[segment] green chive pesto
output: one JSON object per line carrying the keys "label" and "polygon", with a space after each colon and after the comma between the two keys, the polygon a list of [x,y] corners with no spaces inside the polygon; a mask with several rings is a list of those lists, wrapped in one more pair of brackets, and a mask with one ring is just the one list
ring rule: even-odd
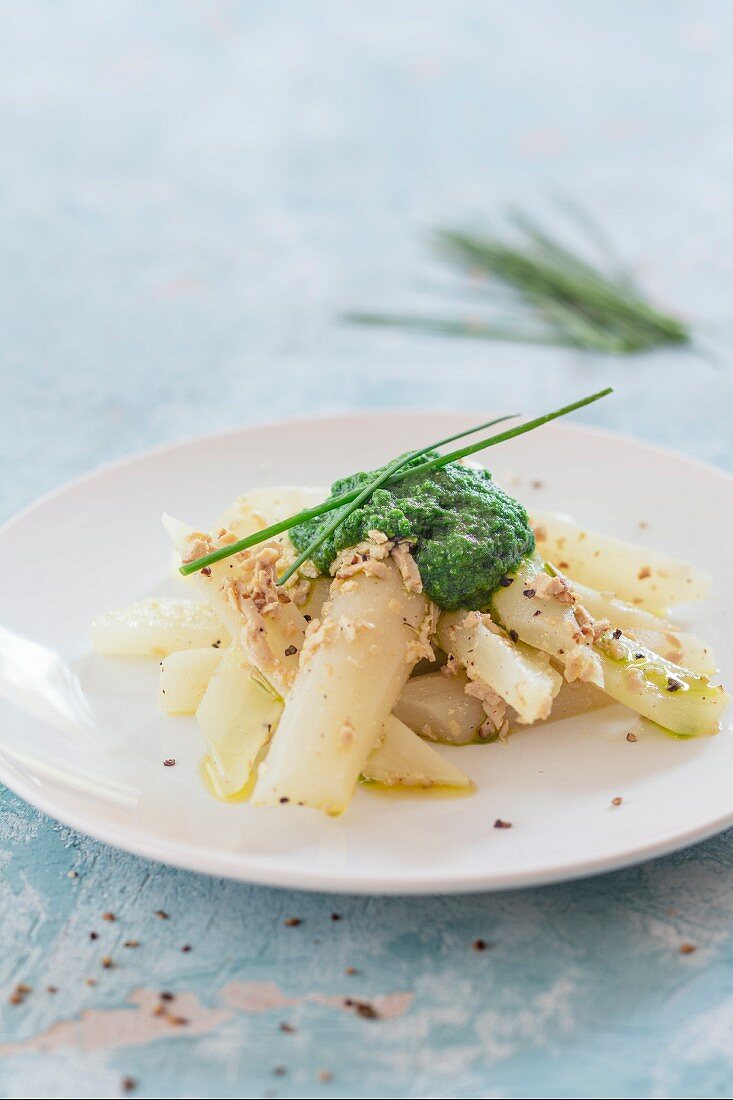
{"label": "green chive pesto", "polygon": [[[535,541],[525,508],[491,481],[491,473],[454,462],[421,476],[418,472],[389,487],[378,488],[362,506],[353,511],[317,549],[313,561],[324,575],[339,552],[368,539],[368,531],[379,530],[390,538],[405,538],[414,541],[412,551],[427,595],[443,610],[484,609],[504,576],[516,569],[522,559],[534,550]],[[302,552],[334,516],[333,512],[293,527],[289,533],[296,548]],[[365,487],[380,471],[360,472],[333,482],[331,498]],[[407,468],[438,456],[435,451],[407,464]]]}

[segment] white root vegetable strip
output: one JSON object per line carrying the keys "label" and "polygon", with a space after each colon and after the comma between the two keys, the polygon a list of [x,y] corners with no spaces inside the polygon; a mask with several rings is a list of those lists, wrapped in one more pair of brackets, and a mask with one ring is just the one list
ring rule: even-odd
{"label": "white root vegetable strip", "polygon": [[216,770],[219,788],[226,796],[238,793],[248,781],[257,757],[268,741],[281,713],[282,705],[258,680],[243,651],[236,643],[232,643],[223,656],[210,681],[196,712],[196,717],[206,741],[209,753]]}
{"label": "white root vegetable strip", "polygon": [[[299,661],[299,652],[302,647],[306,621],[294,602],[280,604],[275,612],[257,616],[250,600],[239,603],[231,598],[232,585],[242,578],[241,563],[237,558],[228,558],[211,566],[208,573],[198,572],[193,576],[197,587],[212,607],[216,616],[224,622],[232,637],[236,637],[243,647],[248,659],[283,697],[295,679]],[[185,558],[192,539],[196,537],[196,530],[183,522],[166,515],[163,519],[163,524],[176,549]]]}
{"label": "white root vegetable strip", "polygon": [[[563,682],[559,692],[553,701],[552,709],[547,718],[538,722],[534,726],[541,726],[575,717],[613,704],[614,700],[592,683],[576,682],[571,683]],[[523,729],[523,726],[512,723],[510,727],[510,732]]]}
{"label": "white root vegetable strip", "polygon": [[468,789],[474,785],[467,776],[447,760],[396,717],[392,716],[387,719],[381,744],[371,752],[362,770],[363,777],[368,780],[376,781],[388,786],[430,787],[437,785]]}
{"label": "white root vegetable strip", "polygon": [[549,715],[554,697],[560,689],[562,678],[549,664],[544,654],[533,652],[525,646],[517,645],[504,635],[491,631],[478,612],[454,612],[441,615],[438,625],[438,639],[442,648],[451,653],[465,669],[470,679],[480,681],[492,689],[514,709],[523,723],[530,724]]}
{"label": "white root vegetable strip", "polygon": [[652,550],[578,526],[570,518],[552,513],[537,512],[531,517],[537,536],[537,551],[570,578],[599,590],[612,592],[622,599],[651,610],[662,611],[669,606],[700,599],[707,594],[710,584],[709,576],[691,565],[656,550]]}
{"label": "white root vegetable strip", "polygon": [[172,653],[161,662],[161,668],[158,693],[158,703],[161,710],[168,715],[187,715],[194,714],[207,688],[209,682],[223,655],[223,651],[217,648],[209,647],[185,650]]}
{"label": "white root vegetable strip", "polygon": [[427,599],[421,594],[406,592],[395,562],[387,558],[384,578],[358,573],[345,582],[335,579],[321,625],[309,635],[302,654],[301,665],[267,756],[260,770],[252,801],[259,806],[287,801],[317,808],[329,813],[340,813],[350,801],[357,780],[417,659],[416,634],[427,613]]}
{"label": "white root vegetable strip", "polygon": [[199,604],[189,600],[152,597],[129,606],[100,614],[93,620],[91,630],[93,646],[98,653],[113,656],[139,656],[160,658],[179,650],[211,646],[217,643],[227,644],[229,635],[210,606]]}
{"label": "white root vegetable strip", "polygon": [[715,672],[716,666],[712,649],[700,639],[686,631],[678,629],[675,624],[637,606],[632,605],[573,580],[572,586],[581,603],[597,619],[607,618],[613,627],[621,628],[628,637],[635,639],[667,659],[705,675],[710,675]]}
{"label": "white root vegetable strip", "polygon": [[[594,646],[578,646],[578,627],[572,604],[552,599],[526,598],[524,593],[532,590],[537,578],[544,574],[543,563],[536,558],[522,563],[511,586],[499,588],[492,599],[493,607],[505,626],[515,631],[522,640],[550,654],[568,667],[584,654],[587,660],[587,672],[610,696],[675,733],[685,736],[716,732],[729,699],[721,687],[711,685],[707,678],[672,663],[623,636],[612,641],[610,631]],[[612,649],[622,654],[617,660],[612,654]]]}
{"label": "white root vegetable strip", "polygon": [[413,677],[407,682],[393,710],[393,715],[416,733],[428,739],[448,744],[466,744],[481,740],[478,732],[487,717],[479,699],[464,692],[469,681],[463,672],[458,671],[453,675],[445,675],[441,671]]}
{"label": "white root vegetable strip", "polygon": [[278,486],[253,489],[238,498],[229,505],[220,518],[217,528],[225,528],[235,533],[239,539],[279,522],[305,509],[316,506],[328,497],[330,491],[324,487]]}

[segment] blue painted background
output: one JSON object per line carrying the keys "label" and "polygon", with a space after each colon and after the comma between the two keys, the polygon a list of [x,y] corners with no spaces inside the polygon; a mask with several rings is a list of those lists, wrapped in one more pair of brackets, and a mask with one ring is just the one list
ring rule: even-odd
{"label": "blue painted background", "polygon": [[[733,7],[725,2],[528,0],[523,3],[287,0],[147,2],[6,0],[0,7],[0,470],[0,510],[5,515],[74,474],[148,444],[282,415],[360,407],[511,405],[530,411],[611,381],[618,395],[587,413],[588,420],[669,444],[731,468],[733,182]],[[74,835],[5,792],[0,811],[0,1091],[7,1097],[117,1097],[129,1075],[139,1096],[668,1097],[733,1096],[733,842],[729,835],[646,867],[578,884],[492,897],[412,899],[338,899],[249,888],[159,868]],[[558,192],[581,199],[598,214],[655,296],[696,318],[701,348],[628,360],[348,328],[334,318],[345,307],[464,310],[462,287],[426,254],[424,233],[439,220],[494,218],[512,201],[560,222],[549,197]],[[370,998],[411,993],[393,1019],[367,1020],[337,1006],[343,995]],[[176,992],[190,1023],[161,1030],[140,989]],[[271,1007],[250,1002],[254,981],[276,983]],[[250,989],[250,1000],[233,1009],[226,986]],[[33,987],[18,1006],[7,1001],[18,981]],[[479,954],[470,945],[478,936],[492,945]]]}

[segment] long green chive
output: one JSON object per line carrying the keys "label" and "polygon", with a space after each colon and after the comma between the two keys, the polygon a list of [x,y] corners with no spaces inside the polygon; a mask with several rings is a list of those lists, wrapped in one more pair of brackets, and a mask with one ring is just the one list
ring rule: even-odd
{"label": "long green chive", "polygon": [[468,431],[459,432],[416,451],[408,452],[388,465],[378,477],[369,482],[345,508],[343,512],[337,516],[324,528],[318,534],[277,581],[278,585],[284,585],[303,563],[311,558],[313,554],[346,518],[371,496],[379,488],[389,481],[412,460],[458,439],[511,418],[518,414],[509,415],[489,421]]}
{"label": "long green chive", "polygon": [[[584,398],[493,436],[413,467],[398,469],[385,484],[390,485],[398,483],[408,477],[422,475],[432,470],[528,432],[558,418],[591,404],[614,391],[609,387]],[[179,571],[184,575],[188,575],[269,539],[304,522],[341,507],[355,500],[363,491],[355,490],[336,498],[332,498],[313,508],[304,510],[288,518],[230,545],[218,549],[204,556],[181,566]],[[467,435],[486,426],[486,424],[459,434]],[[434,449],[434,444],[422,450]]]}
{"label": "long green chive", "polygon": [[[314,507],[302,511],[262,530],[183,565],[178,570],[184,575],[189,575],[235,554],[266,541],[275,536],[300,524],[347,504],[363,494],[363,490],[354,490],[337,498],[332,498]],[[519,414],[506,414],[470,428],[416,451],[410,452],[392,463],[395,471],[412,459],[455,440],[480,431],[514,417]],[[384,480],[402,480],[385,473]],[[373,485],[367,492],[364,499],[379,486]],[[380,485],[384,483],[380,476]]]}

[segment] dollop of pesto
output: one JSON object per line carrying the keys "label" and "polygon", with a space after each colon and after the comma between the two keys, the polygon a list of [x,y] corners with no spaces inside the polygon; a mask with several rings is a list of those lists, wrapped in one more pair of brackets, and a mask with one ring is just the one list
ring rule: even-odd
{"label": "dollop of pesto", "polygon": [[[427,595],[443,610],[484,609],[505,575],[515,569],[524,557],[534,551],[535,541],[525,508],[493,482],[490,472],[452,463],[421,476],[418,472],[393,485],[377,489],[367,501],[345,518],[314,554],[314,563],[325,574],[340,551],[366,540],[370,530],[379,530],[390,538],[412,539],[412,551]],[[289,536],[301,552],[338,513],[332,512],[292,528]],[[330,499],[361,488],[382,471],[360,472],[333,482]],[[433,452],[409,463],[407,469],[437,455]]]}

